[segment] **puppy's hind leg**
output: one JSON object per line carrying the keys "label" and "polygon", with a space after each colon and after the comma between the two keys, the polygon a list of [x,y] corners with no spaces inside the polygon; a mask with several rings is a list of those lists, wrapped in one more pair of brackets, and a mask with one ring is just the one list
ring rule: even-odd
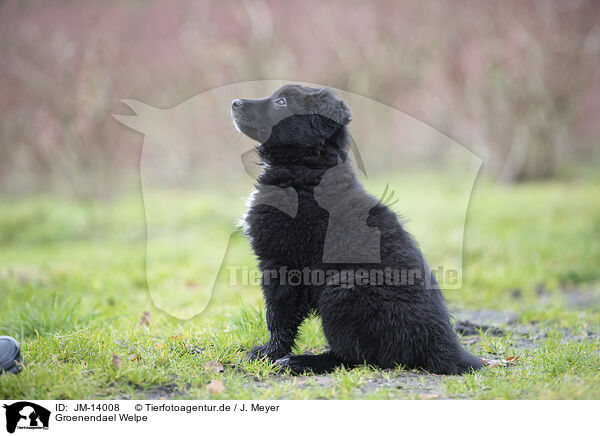
{"label": "puppy's hind leg", "polygon": [[289,368],[293,373],[300,374],[310,372],[317,374],[327,373],[333,371],[335,367],[340,366],[343,364],[347,366],[354,366],[351,363],[344,361],[336,355],[330,351],[325,353],[314,355],[307,354],[301,355],[289,355],[275,361],[275,364],[282,368]]}

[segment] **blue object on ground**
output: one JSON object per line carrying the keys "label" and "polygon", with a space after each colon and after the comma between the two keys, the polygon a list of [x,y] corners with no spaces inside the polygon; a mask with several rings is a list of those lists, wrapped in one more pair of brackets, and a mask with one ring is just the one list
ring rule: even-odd
{"label": "blue object on ground", "polygon": [[14,338],[7,336],[0,336],[0,375],[4,372],[14,373],[15,374],[21,370],[22,366],[22,357],[19,344]]}

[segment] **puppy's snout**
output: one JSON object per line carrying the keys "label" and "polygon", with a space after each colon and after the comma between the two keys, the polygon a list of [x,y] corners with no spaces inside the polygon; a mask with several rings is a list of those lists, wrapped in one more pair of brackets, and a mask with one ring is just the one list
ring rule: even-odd
{"label": "puppy's snout", "polygon": [[232,101],[232,107],[233,109],[237,109],[241,107],[244,103],[243,100],[239,99],[236,99]]}

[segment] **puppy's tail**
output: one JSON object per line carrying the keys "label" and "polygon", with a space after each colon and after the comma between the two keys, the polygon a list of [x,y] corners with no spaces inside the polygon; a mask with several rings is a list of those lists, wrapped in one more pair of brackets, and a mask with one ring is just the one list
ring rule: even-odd
{"label": "puppy's tail", "polygon": [[463,355],[456,367],[456,374],[460,374],[471,373],[481,369],[483,366],[481,359],[473,355],[467,351],[463,349]]}

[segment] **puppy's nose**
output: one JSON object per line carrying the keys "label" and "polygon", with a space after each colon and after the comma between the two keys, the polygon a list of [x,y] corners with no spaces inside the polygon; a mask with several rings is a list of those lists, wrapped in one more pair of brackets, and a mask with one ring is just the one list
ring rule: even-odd
{"label": "puppy's nose", "polygon": [[232,108],[236,109],[242,106],[243,105],[243,101],[240,99],[236,99],[232,101]]}

